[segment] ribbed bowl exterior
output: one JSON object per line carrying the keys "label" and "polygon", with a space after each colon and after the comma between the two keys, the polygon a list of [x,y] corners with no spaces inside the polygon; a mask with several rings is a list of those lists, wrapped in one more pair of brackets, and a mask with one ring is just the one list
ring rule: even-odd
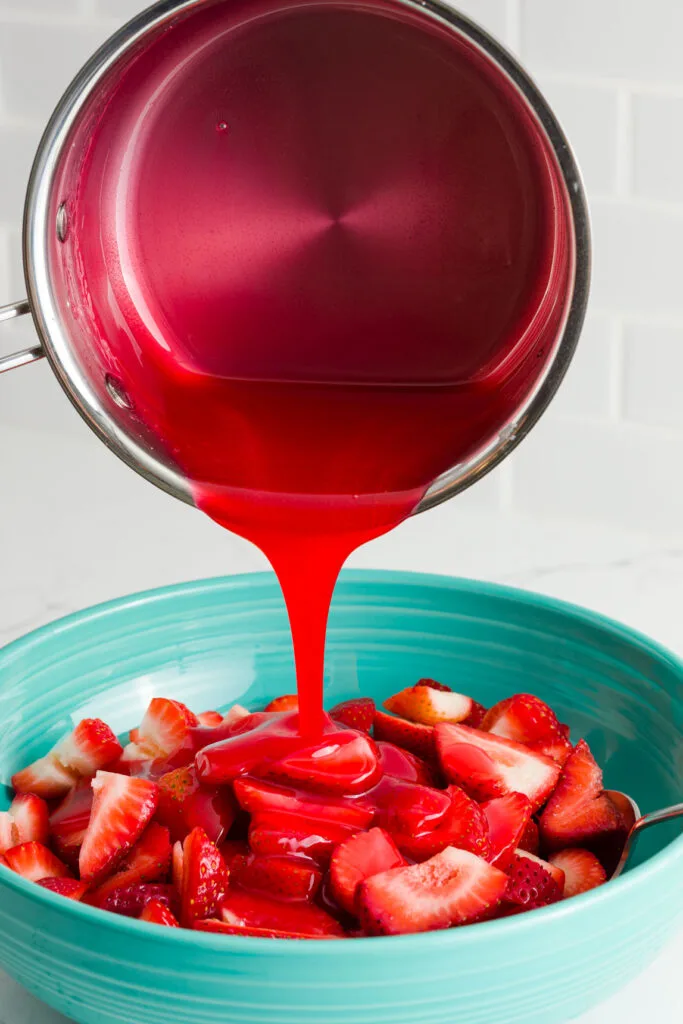
{"label": "ribbed bowl exterior", "polygon": [[[677,925],[683,905],[683,839],[665,828],[655,831],[639,852],[643,861],[616,882],[587,895],[529,915],[423,936],[336,942],[255,940],[197,935],[136,922],[67,901],[0,869],[0,965],[40,998],[80,1024],[406,1024],[563,1024],[605,998],[646,966]],[[675,657],[641,636],[591,613],[534,595],[478,583],[401,573],[353,572],[343,575],[335,596],[328,643],[327,695],[330,702],[362,692],[380,699],[423,676],[438,678],[489,703],[518,690],[531,691],[550,701],[577,736],[585,734],[606,769],[606,785],[629,790],[645,810],[679,800],[683,758],[683,666]],[[290,639],[282,600],[273,577],[261,575],[202,582],[138,595],[83,612],[38,631],[0,651],[0,776],[6,785],[17,767],[41,753],[81,716],[97,713],[121,733],[136,723],[153,694],[182,698],[199,710],[240,701],[253,705],[294,687]]]}

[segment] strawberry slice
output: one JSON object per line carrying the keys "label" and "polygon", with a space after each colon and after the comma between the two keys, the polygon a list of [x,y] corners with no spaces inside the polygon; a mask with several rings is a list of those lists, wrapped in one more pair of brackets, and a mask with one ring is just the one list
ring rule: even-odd
{"label": "strawberry slice", "polygon": [[126,888],[134,884],[166,881],[171,863],[171,845],[168,829],[155,822],[151,822],[142,836],[132,849],[114,874],[92,892],[89,901],[101,907],[111,892],[118,888]]}
{"label": "strawberry slice", "polygon": [[135,734],[136,739],[127,745],[122,756],[123,761],[132,761],[166,759],[177,753],[189,738],[191,729],[199,724],[196,717],[182,702],[161,698],[153,698]]}
{"label": "strawberry slice", "polygon": [[252,713],[245,707],[239,704],[234,704],[223,717],[223,725],[230,726],[250,717]]}
{"label": "strawberry slice", "polygon": [[323,865],[327,863],[335,847],[359,830],[358,826],[307,817],[302,815],[286,813],[268,813],[254,815],[249,831],[249,844],[254,853],[260,855],[304,855]]}
{"label": "strawberry slice", "polygon": [[508,882],[503,901],[528,910],[549,905],[561,899],[564,887],[564,875],[560,873],[556,867],[530,854],[520,851],[516,851],[507,870]]}
{"label": "strawberry slice", "polygon": [[200,713],[197,717],[197,721],[198,725],[208,728],[213,728],[222,725],[224,718],[218,711],[210,710]]}
{"label": "strawberry slice", "polygon": [[420,679],[419,679],[416,685],[428,686],[436,690],[443,692],[452,692],[452,688],[446,684],[440,682],[430,678],[425,677]]}
{"label": "strawberry slice", "polygon": [[139,920],[168,927],[179,927],[179,923],[174,915],[166,905],[157,899],[151,899],[146,905],[139,916]]}
{"label": "strawberry slice", "polygon": [[352,729],[369,734],[373,726],[375,710],[375,702],[369,697],[359,697],[342,702],[334,706],[329,713],[331,719]]}
{"label": "strawberry slice", "polygon": [[492,911],[504,896],[508,880],[504,873],[470,852],[449,847],[422,864],[392,869],[376,875],[362,883],[359,896],[360,918],[365,931],[371,935],[390,935],[414,933],[446,928],[475,921]]}
{"label": "strawberry slice", "polygon": [[389,776],[407,781],[429,786],[435,786],[434,772],[427,763],[410,752],[386,741],[380,741],[376,743],[380,756],[380,765],[384,776]]}
{"label": "strawberry slice", "polygon": [[562,736],[559,720],[550,707],[534,695],[522,693],[506,699],[493,706],[488,712],[480,728],[484,730],[519,743],[528,744],[554,736]]}
{"label": "strawberry slice", "polygon": [[285,812],[357,827],[361,829],[369,827],[375,816],[375,809],[370,802],[362,798],[326,797],[315,796],[303,790],[246,776],[234,782],[234,792],[240,806],[250,814],[276,813]]}
{"label": "strawberry slice", "polygon": [[44,888],[57,894],[76,901],[81,901],[87,891],[87,884],[72,878],[64,877],[49,877],[38,880],[37,884]]}
{"label": "strawberry slice", "polygon": [[574,749],[570,741],[563,735],[558,733],[557,735],[527,744],[529,750],[551,758],[562,768]]}
{"label": "strawberry slice", "polygon": [[79,856],[80,877],[90,885],[98,882],[116,867],[139,838],[154,814],[158,800],[158,786],[152,781],[137,779],[99,770],[92,784],[94,797],[90,821],[84,837]]}
{"label": "strawberry slice", "polygon": [[231,872],[231,879],[239,888],[275,899],[288,902],[311,902],[319,889],[323,878],[323,873],[314,862],[302,857],[270,856],[253,856],[241,865],[234,863]]}
{"label": "strawberry slice", "polygon": [[221,917],[225,923],[234,927],[256,928],[311,936],[326,935],[344,936],[344,932],[340,924],[322,909],[314,905],[302,903],[285,903],[262,896],[238,890],[231,890],[225,899],[221,911]]}
{"label": "strawberry slice", "polygon": [[236,803],[229,789],[203,784],[199,781],[195,765],[176,769],[159,778],[159,802],[155,818],[168,828],[173,841],[182,841],[193,828],[201,827],[213,843],[219,844],[226,836],[235,820],[237,813]]}
{"label": "strawberry slice", "polygon": [[[100,908],[123,916],[138,918],[151,900],[160,902],[175,914],[179,905],[178,895],[173,885],[157,883],[138,883],[129,886],[115,889],[109,893]],[[88,896],[85,901],[90,904],[92,899]]]}
{"label": "strawberry slice", "polygon": [[529,797],[534,810],[543,805],[556,785],[561,769],[552,759],[532,752],[522,744],[462,725],[440,724],[435,727],[437,745],[442,766],[448,780],[460,786],[474,799],[485,800],[515,792],[522,793]]}
{"label": "strawberry slice", "polygon": [[69,791],[51,814],[49,821],[52,844],[59,857],[65,861],[72,869],[77,870],[80,850],[90,819],[94,795],[92,789],[91,780],[81,780]]}
{"label": "strawberry slice", "polygon": [[374,827],[368,832],[356,834],[337,846],[332,856],[330,864],[330,881],[333,896],[342,908],[354,916],[357,911],[357,896],[360,885],[372,876],[393,868],[403,866],[406,862],[389,834],[381,828]]}
{"label": "strawberry slice", "polygon": [[503,797],[496,798],[483,804],[482,809],[488,823],[488,829],[490,848],[487,859],[504,871],[511,862],[516,849],[519,847],[531,819],[531,806],[527,797],[520,793],[511,793]]}
{"label": "strawberry slice", "polygon": [[488,860],[490,852],[490,842],[488,832],[488,822],[480,806],[458,787],[452,785],[447,792],[450,799],[450,806],[444,818],[435,830],[422,835],[396,834],[394,838],[400,850],[408,857],[417,862],[423,862],[443,851],[446,847],[451,846],[467,850]]}
{"label": "strawberry slice", "polygon": [[407,750],[428,762],[433,762],[436,758],[436,744],[434,727],[412,722],[377,710],[374,719],[374,735],[376,740],[387,741]]}
{"label": "strawberry slice", "polygon": [[603,790],[602,772],[595,761],[587,744],[581,740],[565,764],[559,782],[540,819],[541,836],[547,849],[553,851],[572,846],[589,846],[596,841],[603,842],[608,837],[625,832],[623,820],[617,808]]}
{"label": "strawberry slice", "polygon": [[116,761],[121,754],[121,745],[109,727],[99,719],[87,719],[80,722],[73,731],[59,741],[48,754],[12,777],[12,784],[17,793],[32,793],[45,799],[61,797],[71,789],[79,778],[90,778],[99,770]]}
{"label": "strawberry slice", "polygon": [[472,699],[466,696],[452,691],[444,691],[427,684],[419,684],[405,689],[385,700],[383,705],[388,711],[411,721],[427,725],[434,725],[439,722],[459,723],[467,719],[472,709]]}
{"label": "strawberry slice", "polygon": [[181,910],[181,922],[184,927],[191,927],[194,922],[199,919],[215,916],[228,893],[229,881],[229,873],[220,853],[201,828],[195,828],[186,838],[183,845],[183,872]]}
{"label": "strawberry slice", "polygon": [[326,793],[351,795],[366,792],[380,777],[379,755],[375,744],[366,734],[337,727],[334,733],[328,731],[319,742],[308,748],[294,750],[270,766],[268,774],[274,777],[297,783],[305,783],[308,788]]}
{"label": "strawberry slice", "polygon": [[524,851],[538,856],[540,849],[540,835],[538,825],[532,817],[529,822],[519,842],[519,848]]}
{"label": "strawberry slice", "polygon": [[47,805],[43,799],[33,794],[18,794],[14,799],[8,811],[0,813],[0,853],[4,853],[13,847],[24,843],[34,841],[46,845],[49,835],[49,814]]}
{"label": "strawberry slice", "polygon": [[272,929],[230,925],[216,919],[207,919],[209,920],[198,921],[193,925],[194,930],[209,933],[245,937],[276,939],[327,940],[343,938],[343,935],[322,934],[308,935]]}
{"label": "strawberry slice", "polygon": [[299,706],[298,696],[295,694],[286,694],[278,697],[271,701],[265,708],[265,712],[298,712]]}
{"label": "strawberry slice", "polygon": [[7,864],[13,871],[29,881],[37,882],[47,878],[64,878],[69,877],[69,868],[62,862],[43,844],[36,842],[27,842],[8,850],[5,855]]}
{"label": "strawberry slice", "polygon": [[366,800],[373,802],[377,809],[376,824],[390,833],[413,835],[420,835],[438,828],[451,805],[451,800],[447,792],[390,777],[384,777],[366,796]]}
{"label": "strawberry slice", "polygon": [[556,868],[564,872],[564,885],[563,894],[564,898],[569,898],[589,891],[607,882],[607,876],[605,870],[600,862],[594,854],[584,849],[576,848],[562,850],[550,856],[550,863]]}

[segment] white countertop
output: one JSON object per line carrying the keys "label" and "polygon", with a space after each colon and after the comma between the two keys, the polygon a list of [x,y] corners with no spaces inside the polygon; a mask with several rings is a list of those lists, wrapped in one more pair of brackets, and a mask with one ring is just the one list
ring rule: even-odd
{"label": "white countertop", "polygon": [[[89,604],[140,589],[181,580],[264,568],[264,560],[254,549],[148,485],[110,455],[85,429],[64,435],[0,426],[0,530],[3,569],[0,578],[0,644],[38,625]],[[484,578],[532,589],[592,607],[644,631],[682,654],[683,536],[630,533],[605,525],[524,518],[492,507],[484,481],[479,490],[412,521],[355,555],[353,565],[420,570]],[[581,1019],[581,1024],[620,1024],[645,1019],[662,1024],[672,1024],[682,1018],[683,998],[679,976],[683,953],[683,932],[648,971],[606,1004]],[[48,1011],[0,972],[0,1024],[67,1024],[65,1018]]]}

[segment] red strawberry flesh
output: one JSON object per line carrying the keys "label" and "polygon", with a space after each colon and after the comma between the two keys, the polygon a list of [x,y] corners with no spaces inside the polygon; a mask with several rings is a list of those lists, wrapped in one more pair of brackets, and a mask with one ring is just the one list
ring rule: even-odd
{"label": "red strawberry flesh", "polygon": [[374,828],[367,832],[362,832],[351,837],[336,847],[330,862],[330,879],[332,892],[339,905],[353,916],[357,911],[357,896],[360,885],[366,880],[374,875],[393,868],[403,866],[405,861],[390,835],[381,828]]}
{"label": "red strawberry flesh", "polygon": [[89,824],[81,848],[79,858],[80,878],[90,884],[96,883],[113,870],[139,838],[155,812],[158,799],[158,786],[153,782],[100,771],[93,782],[94,800]]}

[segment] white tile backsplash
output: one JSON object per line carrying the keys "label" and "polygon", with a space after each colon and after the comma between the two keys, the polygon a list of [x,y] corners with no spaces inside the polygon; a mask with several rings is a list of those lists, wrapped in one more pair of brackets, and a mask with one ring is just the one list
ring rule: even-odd
{"label": "white tile backsplash", "polygon": [[[583,170],[592,211],[594,234],[594,284],[589,317],[573,364],[548,415],[506,464],[462,498],[476,507],[507,506],[552,515],[580,515],[645,529],[679,528],[683,509],[683,476],[674,472],[683,446],[683,408],[678,385],[683,375],[683,4],[677,0],[461,0],[460,9],[514,49],[545,92],[573,145]],[[27,176],[41,129],[65,85],[111,28],[148,6],[141,0],[0,0],[0,303],[23,295],[20,249],[20,223]],[[0,377],[0,423],[46,426],[57,434],[85,430],[51,377],[47,364]],[[31,323],[4,328],[0,351],[32,341]]]}

